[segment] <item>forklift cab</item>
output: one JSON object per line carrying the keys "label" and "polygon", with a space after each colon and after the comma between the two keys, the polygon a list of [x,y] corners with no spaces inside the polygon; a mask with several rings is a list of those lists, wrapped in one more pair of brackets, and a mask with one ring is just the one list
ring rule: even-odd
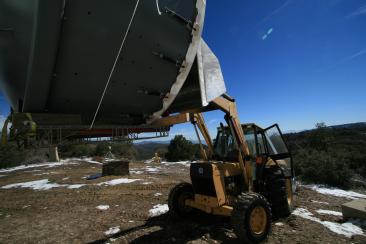
{"label": "forklift cab", "polygon": [[[242,124],[242,127],[248,147],[249,148],[251,161],[256,164],[256,178],[260,177],[261,173],[265,167],[278,166],[281,170],[285,178],[293,178],[294,176],[293,163],[292,156],[284,140],[283,135],[277,123],[264,129],[255,124],[249,123],[251,124]],[[238,150],[236,144],[229,128],[222,126],[218,128],[218,132],[214,144],[215,159],[222,161],[233,162],[238,161]]]}

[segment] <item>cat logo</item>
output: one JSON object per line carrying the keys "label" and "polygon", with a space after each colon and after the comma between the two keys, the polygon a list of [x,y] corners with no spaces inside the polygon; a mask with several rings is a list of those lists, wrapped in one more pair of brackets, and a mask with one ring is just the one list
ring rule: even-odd
{"label": "cat logo", "polygon": [[198,173],[201,175],[203,175],[203,171],[204,172],[202,167],[201,166],[198,170]]}

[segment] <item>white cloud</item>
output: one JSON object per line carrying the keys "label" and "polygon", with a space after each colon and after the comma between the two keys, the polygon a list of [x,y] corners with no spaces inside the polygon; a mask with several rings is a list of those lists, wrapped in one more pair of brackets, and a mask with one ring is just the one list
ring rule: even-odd
{"label": "white cloud", "polygon": [[353,59],[366,54],[366,49],[364,49],[360,51],[353,54],[342,59],[340,62],[341,63],[347,62],[353,60]]}
{"label": "white cloud", "polygon": [[272,28],[271,28],[266,32],[267,33],[262,36],[262,40],[266,40],[272,33],[274,29]]}
{"label": "white cloud", "polygon": [[279,7],[277,8],[268,15],[263,18],[259,23],[260,24],[266,21],[272,17],[273,16],[277,14],[281,11],[293,1],[291,0],[287,0],[286,2]]}
{"label": "white cloud", "polygon": [[356,17],[362,15],[366,14],[366,5],[364,5],[362,6],[356,10],[346,16],[348,18]]}
{"label": "white cloud", "polygon": [[340,65],[344,64],[362,56],[366,54],[366,48],[355,53],[345,57],[338,61],[333,64],[318,70],[317,69],[318,73],[320,71],[329,70],[334,68]]}

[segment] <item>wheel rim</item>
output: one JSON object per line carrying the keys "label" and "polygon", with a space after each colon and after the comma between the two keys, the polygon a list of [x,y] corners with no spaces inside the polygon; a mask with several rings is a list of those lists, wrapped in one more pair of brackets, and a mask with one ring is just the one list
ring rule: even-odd
{"label": "wheel rim", "polygon": [[291,179],[286,179],[286,185],[287,201],[289,206],[291,206],[293,202],[293,197],[292,188]]}
{"label": "wheel rim", "polygon": [[254,234],[255,233],[257,235],[264,233],[267,225],[267,214],[263,206],[256,206],[252,211],[250,214],[250,228]]}

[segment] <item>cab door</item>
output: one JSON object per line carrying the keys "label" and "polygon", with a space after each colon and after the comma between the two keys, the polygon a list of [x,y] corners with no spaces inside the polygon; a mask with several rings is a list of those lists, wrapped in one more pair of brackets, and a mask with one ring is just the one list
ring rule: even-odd
{"label": "cab door", "polygon": [[267,152],[269,156],[280,168],[286,178],[293,178],[294,176],[293,161],[292,156],[290,152],[286,143],[285,143],[283,135],[278,125],[279,124],[275,124],[265,129],[263,135],[265,140],[266,148]]}

